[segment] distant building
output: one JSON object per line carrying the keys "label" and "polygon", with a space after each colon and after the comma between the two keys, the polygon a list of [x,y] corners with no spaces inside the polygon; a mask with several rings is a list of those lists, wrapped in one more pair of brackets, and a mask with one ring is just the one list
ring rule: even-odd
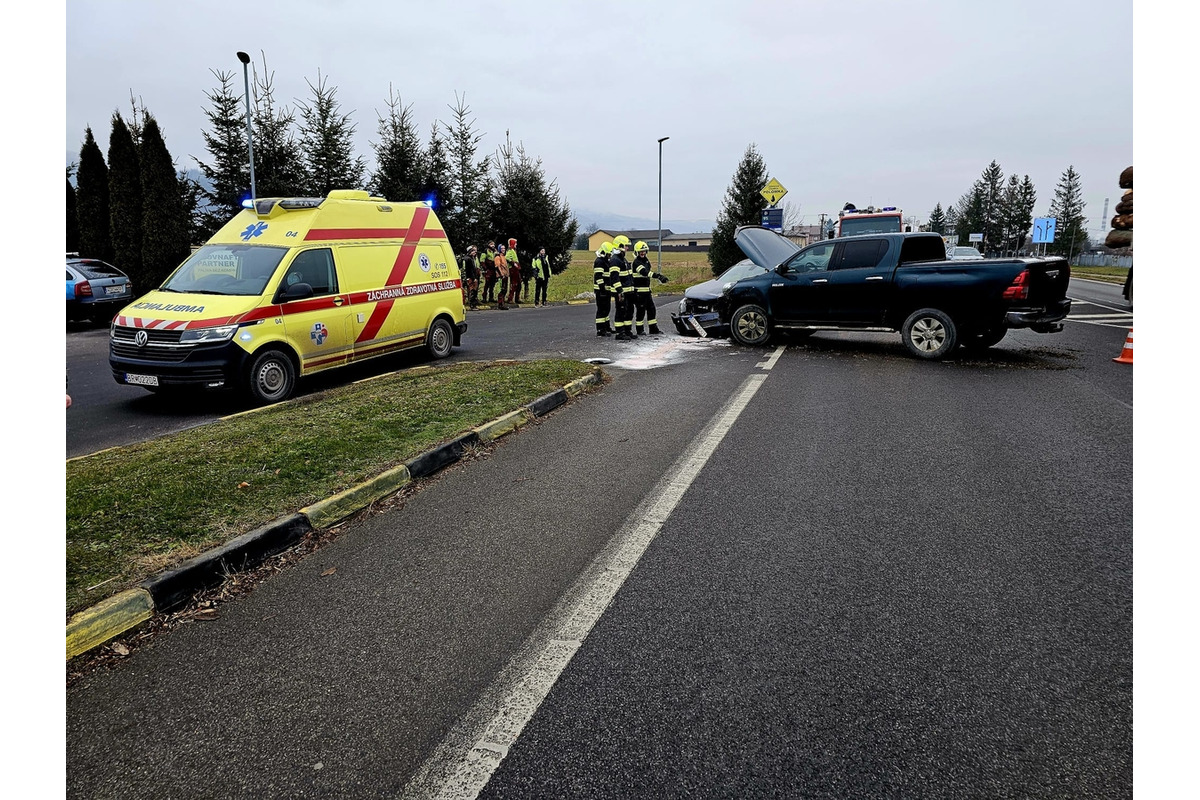
{"label": "distant building", "polygon": [[664,235],[663,249],[707,251],[711,246],[712,234],[707,232],[672,234],[668,236]]}
{"label": "distant building", "polygon": [[[610,242],[618,235],[625,235],[630,239],[631,245],[643,240],[650,248],[657,248],[659,233],[658,229],[646,230],[634,230],[600,229],[589,235],[588,244],[590,251],[596,251],[604,241]],[[662,231],[664,242],[666,248],[666,240],[673,235],[670,230],[664,228]]]}

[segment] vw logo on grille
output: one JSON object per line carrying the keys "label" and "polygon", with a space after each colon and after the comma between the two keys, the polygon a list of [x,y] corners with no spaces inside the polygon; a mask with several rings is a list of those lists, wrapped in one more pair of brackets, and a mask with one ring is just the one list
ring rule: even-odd
{"label": "vw logo on grille", "polygon": [[143,347],[147,344],[148,338],[148,333],[144,330],[138,330],[134,337],[134,342],[136,346]]}

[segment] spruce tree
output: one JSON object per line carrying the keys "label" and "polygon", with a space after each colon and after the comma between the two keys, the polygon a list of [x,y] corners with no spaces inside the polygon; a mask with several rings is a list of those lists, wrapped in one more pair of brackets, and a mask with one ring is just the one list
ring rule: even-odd
{"label": "spruce tree", "polygon": [[143,116],[142,141],[139,152],[143,207],[143,229],[141,270],[136,276],[131,274],[134,283],[148,288],[158,286],[189,254],[188,225],[176,171],[156,119],[146,112]]}
{"label": "spruce tree", "polygon": [[727,189],[723,206],[717,218],[708,255],[708,259],[714,274],[719,274],[745,257],[734,241],[734,233],[738,226],[750,224],[761,224],[761,211],[767,206],[767,202],[760,192],[769,179],[764,160],[758,152],[755,144],[751,143],[747,148]]}
{"label": "spruce tree", "polygon": [[579,225],[561,195],[556,181],[547,181],[541,160],[530,157],[521,144],[507,143],[498,150],[495,160],[494,186],[488,219],[490,232],[480,236],[479,247],[489,239],[506,243],[509,238],[517,238],[517,249],[524,276],[539,248],[544,247],[551,262],[551,273],[560,273],[570,262],[571,250]]}
{"label": "spruce tree", "polygon": [[464,96],[460,98],[456,92],[456,104],[450,107],[453,119],[448,127],[447,150],[450,174],[451,206],[441,217],[453,246],[462,250],[469,244],[478,244],[488,236],[485,230],[488,211],[487,181],[491,158],[475,159],[483,134],[476,132]]}
{"label": "spruce tree", "polygon": [[1002,247],[1004,238],[1003,225],[1003,206],[1004,174],[999,164],[994,159],[981,175],[979,183],[982,190],[983,211],[982,230],[984,234],[983,249],[985,253]]}
{"label": "spruce tree", "polygon": [[1003,240],[1001,249],[1007,253],[1015,254],[1022,249],[1032,225],[1033,211],[1036,200],[1036,193],[1027,174],[1021,182],[1014,173],[1009,179],[1003,194],[1002,205]]}
{"label": "spruce tree", "polygon": [[76,191],[70,180],[77,165],[71,164],[66,170],[66,252],[79,252],[79,224]]}
{"label": "spruce tree", "polygon": [[1081,181],[1080,177],[1071,164],[1061,176],[1055,190],[1055,194],[1050,206],[1049,216],[1057,218],[1055,241],[1047,247],[1047,252],[1060,255],[1069,255],[1077,253],[1086,248],[1088,241],[1085,219],[1083,215],[1085,204],[1082,198]]}
{"label": "spruce tree", "polygon": [[311,103],[301,103],[302,125],[300,131],[301,154],[307,191],[314,196],[323,197],[335,189],[364,189],[365,163],[362,158],[355,158],[352,138],[355,128],[350,119],[350,113],[342,114],[336,96],[336,88],[330,88],[318,69],[317,83],[305,80],[312,93]]}
{"label": "spruce tree", "polygon": [[389,84],[389,94],[387,102],[387,115],[378,115],[378,129],[379,141],[372,144],[376,157],[377,168],[371,177],[370,188],[372,193],[394,202],[407,202],[419,200],[425,174],[424,157],[418,132],[412,117],[411,106],[405,106]]}
{"label": "spruce tree", "polygon": [[210,159],[206,161],[194,156],[212,189],[205,191],[204,228],[212,234],[239,211],[242,199],[250,196],[249,170],[244,99],[233,89],[234,73],[210,70],[219,83],[217,88],[204,92],[210,104],[204,111],[210,127],[201,133]]}
{"label": "spruce tree", "polygon": [[119,114],[113,113],[108,152],[109,197],[113,258],[116,266],[132,276],[142,274],[142,243],[143,221],[142,194],[139,159],[136,145],[128,127]]}
{"label": "spruce tree", "polygon": [[944,234],[946,225],[946,216],[939,201],[930,214],[928,225],[929,231]]}
{"label": "spruce tree", "polygon": [[987,215],[986,203],[987,191],[986,187],[981,180],[976,180],[971,190],[960,198],[956,206],[957,230],[957,245],[970,245],[969,237],[970,233],[983,233],[985,228]]}
{"label": "spruce tree", "polygon": [[80,151],[80,158],[77,176],[76,195],[79,226],[79,241],[77,249],[81,256],[108,261],[113,260],[109,198],[108,168],[89,125],[85,130],[85,139]]}
{"label": "spruce tree", "polygon": [[450,166],[445,140],[442,135],[439,123],[435,121],[432,125],[423,163],[424,175],[417,199],[429,202],[440,216],[452,197]]}
{"label": "spruce tree", "polygon": [[252,118],[256,189],[259,197],[290,197],[304,194],[304,172],[300,147],[295,135],[295,111],[285,105],[277,105],[274,96],[274,74],[268,72],[264,54],[262,77],[255,71],[253,82],[254,97]]}

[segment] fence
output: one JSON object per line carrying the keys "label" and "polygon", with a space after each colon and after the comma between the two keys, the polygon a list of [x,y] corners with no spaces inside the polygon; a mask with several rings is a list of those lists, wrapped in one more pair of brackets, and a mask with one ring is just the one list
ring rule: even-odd
{"label": "fence", "polygon": [[1111,254],[1090,253],[1092,254],[1079,254],[1072,259],[1075,266],[1100,266],[1132,268],[1132,255],[1126,255],[1120,256]]}

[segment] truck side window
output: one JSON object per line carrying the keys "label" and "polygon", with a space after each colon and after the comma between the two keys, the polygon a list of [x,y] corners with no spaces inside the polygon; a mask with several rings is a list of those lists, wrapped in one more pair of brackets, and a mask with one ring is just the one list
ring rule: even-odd
{"label": "truck side window", "polygon": [[796,254],[786,265],[788,271],[801,273],[823,271],[828,269],[830,260],[834,250],[835,242],[827,243],[807,248]]}
{"label": "truck side window", "polygon": [[309,283],[312,287],[314,296],[330,295],[338,293],[338,283],[331,250],[326,248],[303,251],[296,255],[285,274],[283,289],[297,283]]}
{"label": "truck side window", "polygon": [[832,268],[837,269],[849,269],[872,268],[878,264],[886,250],[887,244],[886,240],[849,240],[844,242],[841,255]]}

